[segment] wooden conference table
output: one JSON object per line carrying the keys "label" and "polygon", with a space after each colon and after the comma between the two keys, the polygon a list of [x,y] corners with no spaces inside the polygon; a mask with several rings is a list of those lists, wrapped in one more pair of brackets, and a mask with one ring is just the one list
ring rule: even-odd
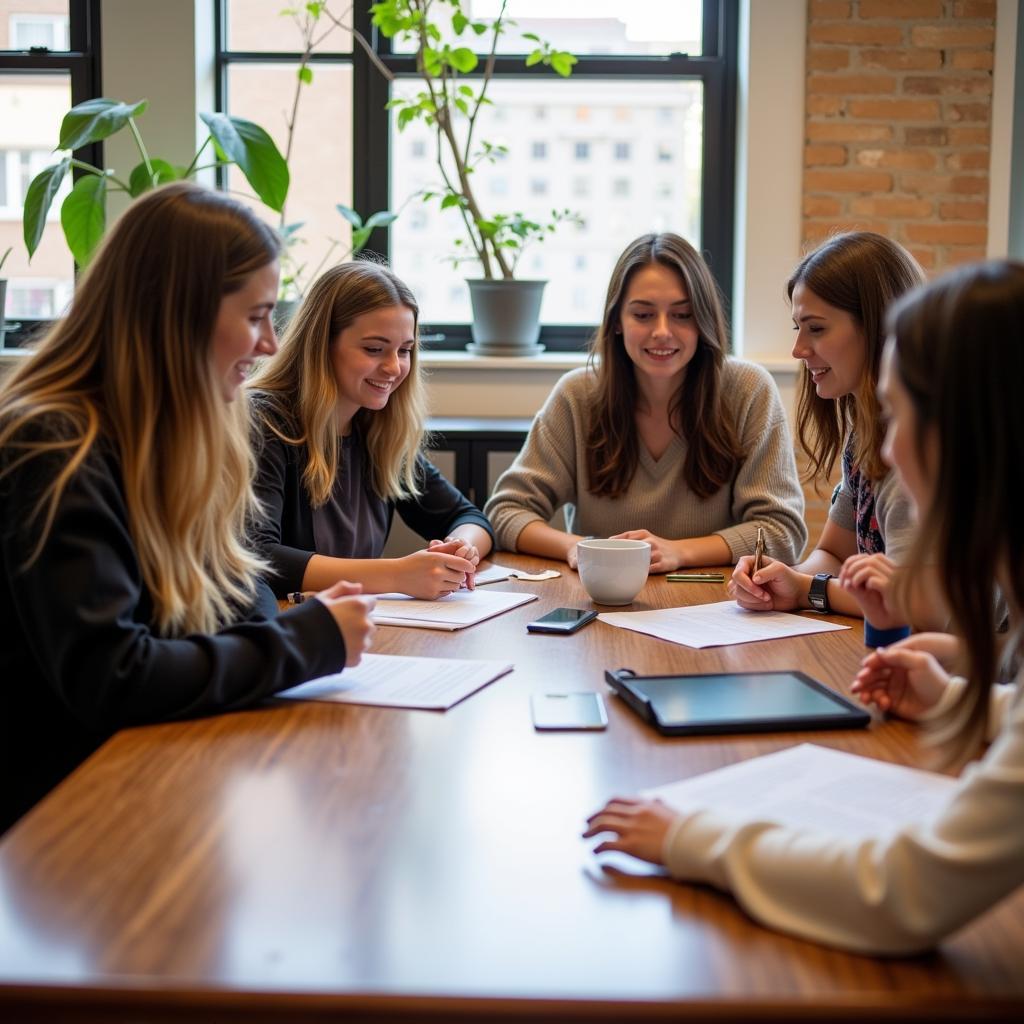
{"label": "wooden conference table", "polygon": [[[0,1021],[44,1020],[419,1020],[864,1019],[1020,1019],[1024,1012],[1024,891],[925,957],[886,960],[843,954],[771,932],[750,921],[730,897],[704,887],[680,886],[634,863],[628,873],[605,870],[579,837],[585,816],[607,799],[807,740],[887,760],[912,763],[923,756],[912,728],[893,722],[864,731],[686,739],[661,739],[609,694],[609,729],[602,733],[537,734],[530,723],[529,694],[556,689],[604,691],[603,669],[628,665],[638,672],[801,668],[845,691],[862,654],[861,627],[825,635],[696,651],[596,622],[572,637],[527,635],[526,622],[559,605],[590,606],[574,572],[552,581],[492,585],[536,592],[540,600],[457,634],[381,627],[376,652],[510,659],[516,670],[444,714],[278,700],[257,710],[198,721],[133,729],[118,734],[6,836],[0,847]],[[653,576],[633,608],[724,599],[722,585],[670,583]],[[503,555],[502,563],[539,569],[543,560]]]}

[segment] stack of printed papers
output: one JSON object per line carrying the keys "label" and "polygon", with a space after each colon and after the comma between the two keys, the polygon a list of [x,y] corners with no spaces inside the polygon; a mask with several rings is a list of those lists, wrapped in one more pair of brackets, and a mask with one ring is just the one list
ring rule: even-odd
{"label": "stack of printed papers", "polygon": [[315,700],[368,705],[445,710],[513,669],[513,664],[487,660],[447,659],[378,655],[364,655],[358,666],[338,673],[312,680],[283,692],[279,696],[303,700]]}
{"label": "stack of printed papers", "polygon": [[422,600],[399,594],[385,594],[378,597],[372,617],[376,624],[404,626],[454,631],[470,626],[537,599],[537,594],[498,591],[460,590],[444,598],[433,601]]}

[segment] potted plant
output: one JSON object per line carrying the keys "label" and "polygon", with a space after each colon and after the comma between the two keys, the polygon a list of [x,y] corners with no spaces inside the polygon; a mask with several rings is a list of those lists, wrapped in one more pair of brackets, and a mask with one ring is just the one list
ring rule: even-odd
{"label": "potted plant", "polygon": [[[60,218],[65,237],[77,265],[85,266],[106,230],[106,200],[109,192],[122,192],[133,198],[162,183],[191,178],[207,167],[237,164],[258,198],[274,211],[282,211],[289,187],[289,172],[287,163],[268,134],[259,126],[246,120],[218,113],[200,114],[210,133],[187,166],[179,166],[149,154],[135,121],[147,108],[147,100],[129,104],[106,98],[96,98],[77,105],[64,116],[56,149],[66,153],[58,162],[44,169],[31,181],[26,195],[23,217],[24,240],[30,259],[36,251],[46,225],[49,208],[64,178],[73,168],[82,172],[62,203]],[[126,128],[131,132],[141,159],[127,174],[118,175],[113,169],[101,169],[72,156],[74,150],[109,137]],[[213,148],[212,163],[200,167],[199,160],[209,145]]]}
{"label": "potted plant", "polygon": [[[422,199],[438,201],[442,209],[458,209],[464,234],[456,243],[455,262],[471,260],[479,265],[482,277],[467,279],[473,312],[473,350],[480,354],[531,354],[539,350],[539,311],[545,281],[515,280],[515,269],[525,246],[552,233],[562,221],[578,219],[569,210],[552,210],[550,218],[534,220],[519,212],[490,214],[484,211],[475,190],[473,176],[478,167],[502,157],[506,149],[475,137],[482,112],[491,102],[486,94],[494,73],[498,41],[514,24],[505,17],[506,0],[492,23],[474,20],[464,9],[462,0],[381,0],[371,6],[372,22],[385,37],[399,40],[415,47],[416,68],[423,87],[413,98],[393,97],[388,106],[396,112],[400,131],[419,119],[435,130],[436,160],[442,185],[439,190],[422,192]],[[557,49],[530,33],[522,34],[528,44],[525,65],[547,65],[562,77],[570,76],[576,57]],[[452,45],[451,38],[472,40],[476,46]],[[477,50],[485,52],[482,70]]]}
{"label": "potted plant", "polygon": [[2,275],[3,267],[13,248],[9,247],[0,258],[0,349],[3,349],[5,342],[6,322],[5,317],[7,280]]}

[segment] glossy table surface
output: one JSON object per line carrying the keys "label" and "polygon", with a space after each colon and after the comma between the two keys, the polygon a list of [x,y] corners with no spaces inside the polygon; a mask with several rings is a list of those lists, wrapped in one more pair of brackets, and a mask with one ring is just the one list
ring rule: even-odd
{"label": "glossy table surface", "polygon": [[[591,607],[573,571],[543,583],[498,583],[491,588],[533,591],[540,600],[458,633],[381,627],[376,652],[508,659],[516,670],[444,713],[277,700],[245,713],[123,731],[105,745],[0,842],[0,1020],[331,1019],[722,1019],[1005,1018],[1024,1015],[1024,891],[924,957],[890,961],[844,954],[771,932],[753,923],[730,897],[706,887],[678,885],[635,861],[600,862],[580,835],[585,817],[606,800],[806,740],[899,763],[923,763],[925,755],[912,726],[877,722],[869,730],[682,739],[660,738],[605,689],[604,668],[628,666],[639,672],[799,668],[844,691],[863,654],[861,623],[836,633],[697,651],[596,622],[572,637],[527,635],[525,623],[560,605]],[[538,691],[606,691],[610,728],[600,733],[537,733],[531,726],[529,697]],[[653,576],[632,609],[725,599],[722,584],[674,584]],[[501,563],[541,569],[543,560],[501,555]]]}

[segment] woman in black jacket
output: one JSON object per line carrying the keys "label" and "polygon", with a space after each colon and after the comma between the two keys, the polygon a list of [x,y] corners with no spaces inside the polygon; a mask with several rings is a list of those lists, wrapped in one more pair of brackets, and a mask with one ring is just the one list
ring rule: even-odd
{"label": "woman in black jacket", "polygon": [[[280,353],[251,382],[261,424],[256,492],[263,508],[256,539],[274,571],[269,580],[278,594],[321,589],[342,578],[360,582],[368,593],[400,592],[431,600],[473,583],[476,566],[492,547],[493,537],[487,518],[446,481],[423,455],[424,400],[417,355],[418,307],[410,291],[389,269],[363,261],[340,264],[318,278],[283,339]],[[403,558],[381,558],[395,512],[430,544]]]}
{"label": "woman in black jacket", "polygon": [[260,578],[265,564],[246,545],[253,502],[249,415],[237,391],[256,357],[277,351],[270,316],[277,293],[279,241],[274,233],[244,207],[224,195],[181,183],[161,187],[131,205],[81,278],[72,305],[27,361],[0,388],[0,591],[3,778],[0,830],[6,827],[118,727],[239,708],[293,685],[358,662],[372,631],[372,599],[353,596],[360,588],[343,583],[277,619],[274,598]]}

